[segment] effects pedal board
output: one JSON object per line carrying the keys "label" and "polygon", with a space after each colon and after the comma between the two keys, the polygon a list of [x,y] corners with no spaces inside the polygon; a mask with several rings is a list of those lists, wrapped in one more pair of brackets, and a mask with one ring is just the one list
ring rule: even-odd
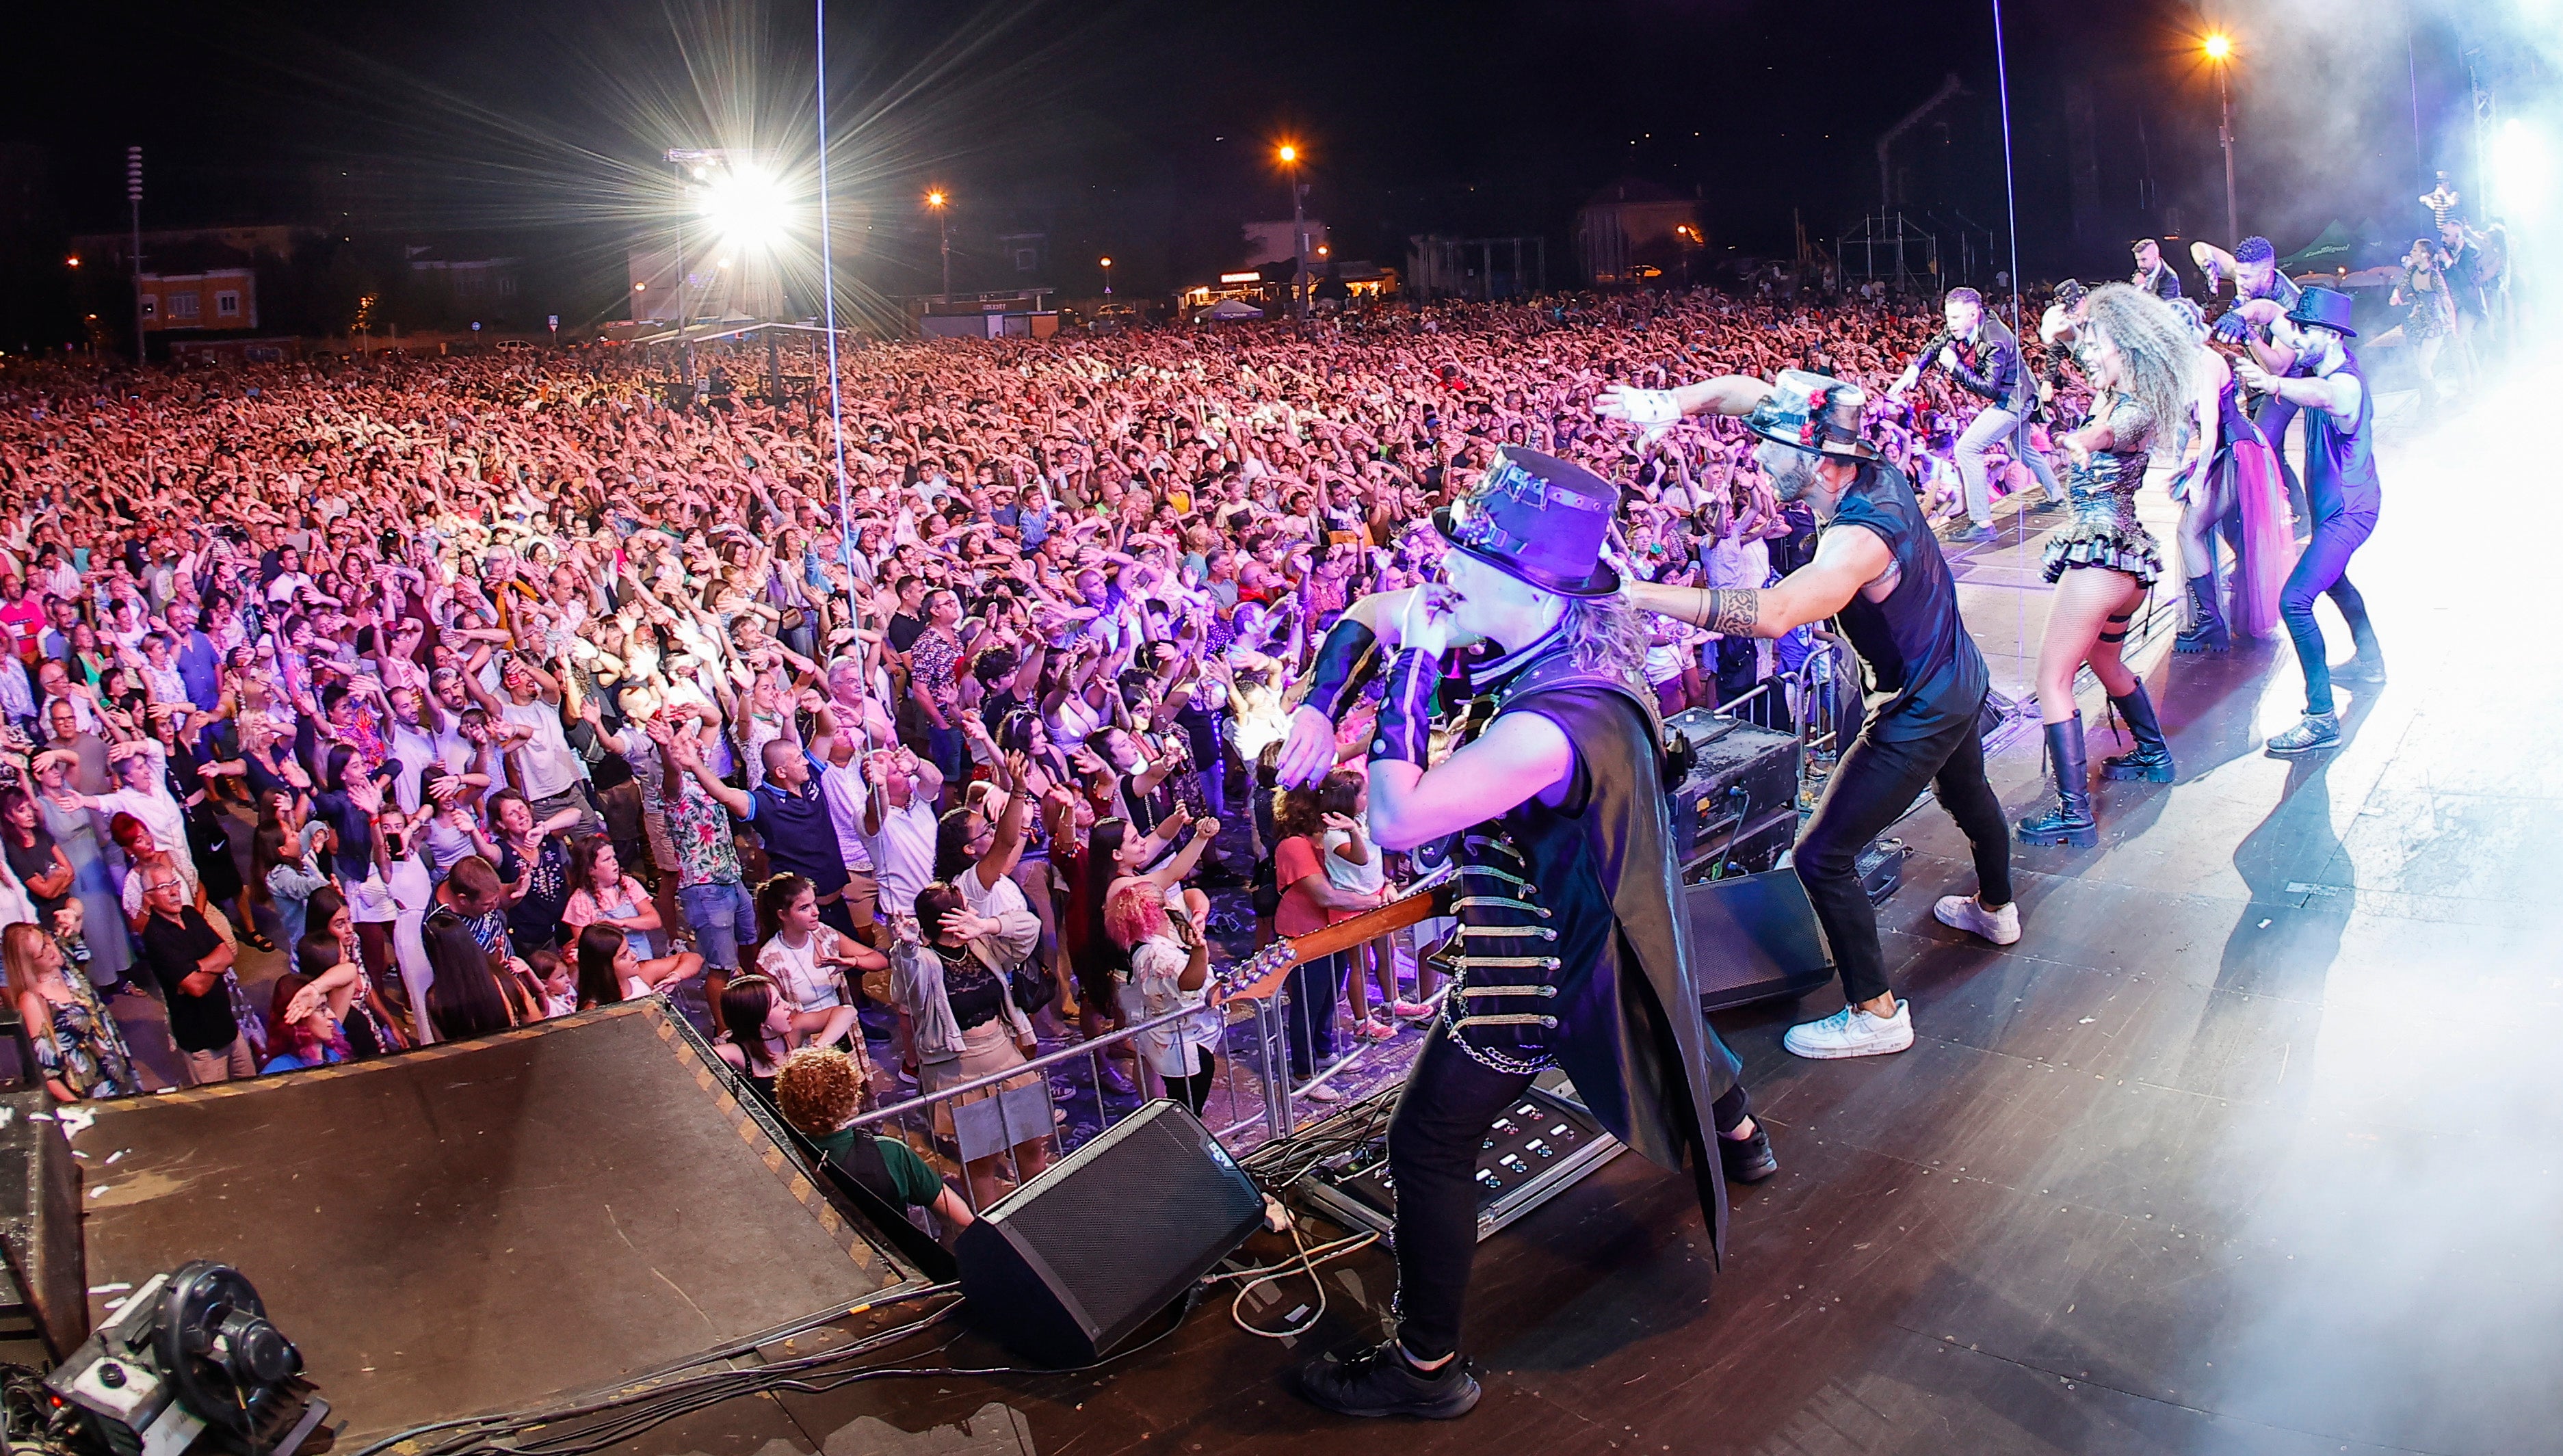
{"label": "effects pedal board", "polygon": [[[1481,1142],[1478,1170],[1478,1237],[1480,1241],[1520,1218],[1623,1152],[1623,1146],[1593,1119],[1562,1072],[1548,1071],[1494,1121]],[[1319,1211],[1345,1226],[1389,1233],[1395,1216],[1394,1185],[1389,1172],[1384,1118],[1378,1137],[1318,1164],[1300,1179],[1294,1189]]]}

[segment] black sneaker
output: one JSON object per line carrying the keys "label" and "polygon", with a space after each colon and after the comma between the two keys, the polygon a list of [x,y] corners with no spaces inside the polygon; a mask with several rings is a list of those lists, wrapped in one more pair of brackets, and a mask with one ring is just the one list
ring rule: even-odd
{"label": "black sneaker", "polygon": [[1409,1363],[1395,1339],[1345,1360],[1321,1359],[1301,1366],[1297,1374],[1298,1391],[1311,1402],[1340,1414],[1361,1417],[1403,1415],[1449,1420],[1467,1414],[1479,1399],[1480,1389],[1466,1359],[1456,1358],[1431,1372],[1419,1371]]}
{"label": "black sneaker", "polygon": [[1765,1130],[1757,1120],[1753,1136],[1740,1140],[1731,1140],[1720,1136],[1716,1140],[1724,1177],[1729,1183],[1746,1184],[1757,1183],[1775,1175],[1779,1168]]}

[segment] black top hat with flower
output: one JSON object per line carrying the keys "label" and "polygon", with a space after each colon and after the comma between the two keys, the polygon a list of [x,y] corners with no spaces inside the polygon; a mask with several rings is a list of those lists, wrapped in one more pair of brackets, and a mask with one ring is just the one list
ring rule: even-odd
{"label": "black top hat with flower", "polygon": [[1767,395],[1743,418],[1745,429],[1764,439],[1812,453],[1852,458],[1874,458],[1877,452],[1859,435],[1868,396],[1859,386],[1824,375],[1801,370],[1783,370]]}
{"label": "black top hat with flower", "polygon": [[2319,285],[2309,285],[2303,288],[2295,304],[2286,316],[2290,322],[2330,328],[2347,337],[2357,337],[2357,331],[2352,326],[2353,300],[2346,292]]}
{"label": "black top hat with flower", "polygon": [[1526,584],[1570,598],[1608,597],[1621,589],[1619,574],[1600,559],[1618,503],[1618,487],[1589,469],[1551,455],[1508,445],[1497,450],[1492,465],[1469,492],[1433,514],[1434,526],[1456,547]]}

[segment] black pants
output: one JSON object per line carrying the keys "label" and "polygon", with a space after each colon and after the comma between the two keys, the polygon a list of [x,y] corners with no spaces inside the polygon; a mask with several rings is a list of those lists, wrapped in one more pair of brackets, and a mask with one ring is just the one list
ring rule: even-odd
{"label": "black pants", "polygon": [[1294,1081],[1304,1081],[1335,1058],[1335,1003],[1342,991],[1342,955],[1323,957],[1294,967],[1284,980],[1288,998],[1285,1009],[1284,1032],[1287,1041],[1289,1068]]}
{"label": "black pants", "polygon": [[1982,900],[1997,907],[2010,901],[2009,830],[1998,799],[1986,780],[1981,739],[1974,715],[1928,738],[1884,743],[1873,738],[1874,722],[1846,750],[1796,847],[1794,861],[1840,971],[1847,1001],[1857,1005],[1888,992],[1873,908],[1856,871],[1856,856],[1929,786],[1972,843]]}
{"label": "black pants", "polygon": [[1190,1076],[1162,1076],[1168,1098],[1181,1102],[1198,1117],[1203,1111],[1212,1088],[1217,1058],[1207,1047],[1197,1047],[1197,1070]]}
{"label": "black pants", "polygon": [[[1448,1028],[1437,1021],[1411,1073],[1390,1126],[1388,1147],[1396,1199],[1394,1238],[1399,1277],[1399,1338],[1409,1352],[1422,1360],[1434,1360],[1456,1351],[1477,1241],[1478,1160],[1487,1127],[1531,1085],[1530,1075],[1500,1073],[1479,1064],[1450,1040]],[[1711,1108],[1719,1132],[1735,1129],[1750,1112],[1746,1090],[1738,1083]]]}
{"label": "black pants", "polygon": [[2312,612],[2316,598],[2330,595],[2351,632],[2358,654],[2368,656],[2376,651],[2375,637],[2361,595],[2344,574],[2352,554],[2369,538],[2377,522],[2376,509],[2338,510],[2320,519],[2281,591],[2280,613],[2297,653],[2304,678],[2307,715],[2324,715],[2334,710],[2324,637]]}

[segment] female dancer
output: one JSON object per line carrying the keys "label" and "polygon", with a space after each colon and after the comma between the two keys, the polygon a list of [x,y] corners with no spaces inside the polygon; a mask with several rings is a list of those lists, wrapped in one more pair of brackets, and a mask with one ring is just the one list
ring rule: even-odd
{"label": "female dancer", "polygon": [[2110,284],[2090,292],[2081,331],[2083,361],[2096,392],[2090,420],[2061,440],[2070,455],[2070,522],[2053,533],[2043,553],[2044,575],[2056,586],[2038,667],[2037,694],[2060,799],[2056,806],[2019,822],[2025,843],[2094,845],[2098,838],[2089,799],[2083,730],[2073,692],[2074,672],[2086,661],[2131,727],[2142,721],[2159,757],[2138,767],[2128,776],[2168,780],[2171,761],[2140,680],[2122,664],[2120,646],[2128,625],[2162,568],[2157,545],[2133,508],[2156,431],[2180,420],[2189,409],[2198,348],[2178,316],[2163,301],[2126,284]]}
{"label": "female dancer", "polygon": [[[2421,373],[2425,400],[2434,410],[2442,398],[2436,371],[2437,358],[2459,326],[2456,298],[2438,262],[2441,256],[2436,240],[2418,239],[2401,262],[2403,275],[2390,300],[2393,305],[2409,307],[2407,322],[2399,330],[2403,342],[2413,346]],[[2371,347],[2383,345],[2394,337],[2392,332],[2380,336]]]}
{"label": "female dancer", "polygon": [[[2245,408],[2243,392],[2225,355],[2204,342],[2211,331],[2194,305],[2177,299],[2171,304],[2201,341],[2195,380],[2191,449],[2171,488],[2184,505],[2179,542],[2190,603],[2190,624],[2175,638],[2174,649],[2185,654],[2229,650],[2234,629],[2249,637],[2266,637],[2277,630],[2277,597],[2296,555],[2273,452]],[[2239,513],[2241,536],[2228,535],[2238,557],[2234,597],[2236,620],[2229,631],[2217,585],[2216,536]],[[2107,777],[2125,777],[2109,770],[2120,761],[2112,758],[2103,769]]]}

